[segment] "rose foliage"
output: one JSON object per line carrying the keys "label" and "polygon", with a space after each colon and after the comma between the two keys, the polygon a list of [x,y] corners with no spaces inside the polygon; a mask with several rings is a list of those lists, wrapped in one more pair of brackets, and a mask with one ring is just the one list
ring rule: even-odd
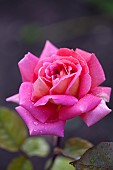
{"label": "rose foliage", "polygon": [[79,115],[88,126],[92,125],[98,121],[112,111],[107,107],[106,102],[109,102],[111,89],[110,87],[105,87],[99,86],[105,79],[105,77],[103,69],[95,55],[79,49],[74,50],[66,48],[62,48],[58,49],[54,45],[47,41],[43,50],[41,54],[40,58],[38,58],[29,52],[25,56],[22,60],[18,63],[22,78],[22,83],[19,89],[19,93],[6,99],[8,101],[12,101],[17,103],[20,105],[16,109],[17,111],[26,123],[29,129],[30,135],[39,135],[46,134],[60,136],[64,136],[64,127],[67,120],[75,117]]}

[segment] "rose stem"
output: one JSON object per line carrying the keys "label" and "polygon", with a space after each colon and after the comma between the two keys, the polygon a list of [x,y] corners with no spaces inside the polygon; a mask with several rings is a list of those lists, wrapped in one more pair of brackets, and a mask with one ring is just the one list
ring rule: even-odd
{"label": "rose stem", "polygon": [[[54,140],[54,149],[58,147],[60,147],[60,145],[61,137],[56,137],[55,135]],[[54,163],[56,158],[56,157],[59,155],[54,152],[52,158],[51,162],[49,166],[46,170],[51,170],[52,167]]]}

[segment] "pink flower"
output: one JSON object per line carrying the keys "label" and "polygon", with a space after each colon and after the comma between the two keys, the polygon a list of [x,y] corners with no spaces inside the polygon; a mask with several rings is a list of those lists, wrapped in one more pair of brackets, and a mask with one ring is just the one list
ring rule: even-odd
{"label": "pink flower", "polygon": [[20,87],[19,94],[13,96],[8,98],[7,101],[18,102],[19,106],[15,108],[26,123],[29,129],[31,135],[39,135],[46,134],[60,136],[64,136],[64,128],[66,120],[73,118],[79,115],[89,127],[98,121],[112,111],[107,107],[106,102],[109,102],[111,87],[103,87],[99,86],[105,79],[105,77],[103,69],[95,55],[93,53],[89,53],[79,49],[72,50],[65,48],[58,49],[48,41],[47,41],[39,59],[31,53],[26,54],[24,58],[18,63],[22,78],[23,82]]}

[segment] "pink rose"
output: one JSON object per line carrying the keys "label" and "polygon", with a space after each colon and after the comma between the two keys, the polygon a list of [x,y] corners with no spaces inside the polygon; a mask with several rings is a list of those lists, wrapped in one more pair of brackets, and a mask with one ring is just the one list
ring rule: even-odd
{"label": "pink rose", "polygon": [[31,53],[26,54],[24,58],[18,63],[21,74],[23,82],[20,87],[19,94],[13,96],[8,98],[7,101],[17,102],[20,106],[15,108],[26,123],[29,129],[31,135],[39,135],[46,134],[60,136],[64,136],[64,128],[66,120],[73,118],[79,115],[87,125],[90,126],[98,121],[112,111],[107,107],[106,102],[109,102],[111,88],[107,87],[103,87],[99,86],[105,79],[104,71],[98,60],[94,54],[86,52],[80,49],[72,50],[65,48],[58,49],[47,40],[43,51],[39,59]]}

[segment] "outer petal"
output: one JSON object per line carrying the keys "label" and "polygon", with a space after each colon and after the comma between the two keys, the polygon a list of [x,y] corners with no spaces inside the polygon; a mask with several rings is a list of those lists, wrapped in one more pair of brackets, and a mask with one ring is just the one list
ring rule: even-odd
{"label": "outer petal", "polygon": [[83,50],[77,48],[75,51],[77,53],[81,55],[86,61],[87,63],[90,59],[92,54]]}
{"label": "outer petal", "polygon": [[34,104],[35,103],[31,101],[31,98],[33,86],[32,83],[28,82],[26,82],[22,84],[19,90],[20,104],[23,107],[29,111],[35,118],[36,119],[43,123],[47,121],[49,117],[57,112],[57,108],[56,110],[57,107],[53,104],[48,104],[44,106],[35,107]]}
{"label": "outer petal", "polygon": [[99,87],[94,88],[92,91],[93,94],[101,98],[107,102],[109,102],[110,99],[111,89],[110,87],[103,87],[99,86]]}
{"label": "outer petal", "polygon": [[6,101],[11,102],[13,102],[19,104],[19,94],[16,94],[12,96],[7,98]]}
{"label": "outer petal", "polygon": [[104,117],[111,112],[111,109],[108,108],[104,100],[101,101],[101,102],[96,108],[89,112],[85,113],[80,116],[87,125],[88,126],[90,126],[94,124]]}
{"label": "outer petal", "polygon": [[57,51],[57,55],[62,56],[74,56],[75,55],[75,51],[72,49],[65,48],[61,48]]}
{"label": "outer petal", "polygon": [[51,43],[49,42],[51,41],[46,41],[45,47],[44,48],[40,56],[41,59],[46,57],[50,57],[52,54],[57,54],[55,53],[59,50]]}
{"label": "outer petal", "polygon": [[35,106],[39,106],[44,105],[48,103],[48,101],[50,101],[58,105],[64,105],[68,106],[73,105],[78,101],[74,96],[66,95],[47,95],[43,97],[38,100],[35,104]]}
{"label": "outer petal", "polygon": [[64,120],[70,119],[75,117],[81,114],[89,111],[93,109],[100,103],[101,99],[97,97],[90,94],[87,94],[87,95],[78,101],[75,105],[71,106],[67,106],[67,107],[65,106],[60,109],[59,115],[59,119]]}
{"label": "outer petal", "polygon": [[91,87],[91,78],[89,74],[85,74],[81,75],[80,85],[79,89],[79,93],[78,97],[81,98],[86,95],[89,91]]}
{"label": "outer petal", "polygon": [[105,79],[104,71],[103,71],[102,67],[99,62],[95,55],[93,53],[91,56],[91,59],[88,61],[89,73],[91,77],[92,83],[91,88],[94,89],[92,88],[96,87],[102,83]]}
{"label": "outer petal", "polygon": [[20,61],[18,64],[21,74],[23,82],[25,81],[28,82],[33,82],[35,78],[34,71],[35,68],[37,64],[39,59],[29,52],[29,53],[25,55],[25,57],[21,60]]}
{"label": "outer petal", "polygon": [[65,121],[60,121],[60,120],[56,122],[48,123],[42,123],[37,120],[25,109],[23,107],[19,106],[20,107],[16,107],[17,112],[18,112],[27,125],[29,129],[30,135],[54,135],[62,137],[64,136],[64,131]]}

